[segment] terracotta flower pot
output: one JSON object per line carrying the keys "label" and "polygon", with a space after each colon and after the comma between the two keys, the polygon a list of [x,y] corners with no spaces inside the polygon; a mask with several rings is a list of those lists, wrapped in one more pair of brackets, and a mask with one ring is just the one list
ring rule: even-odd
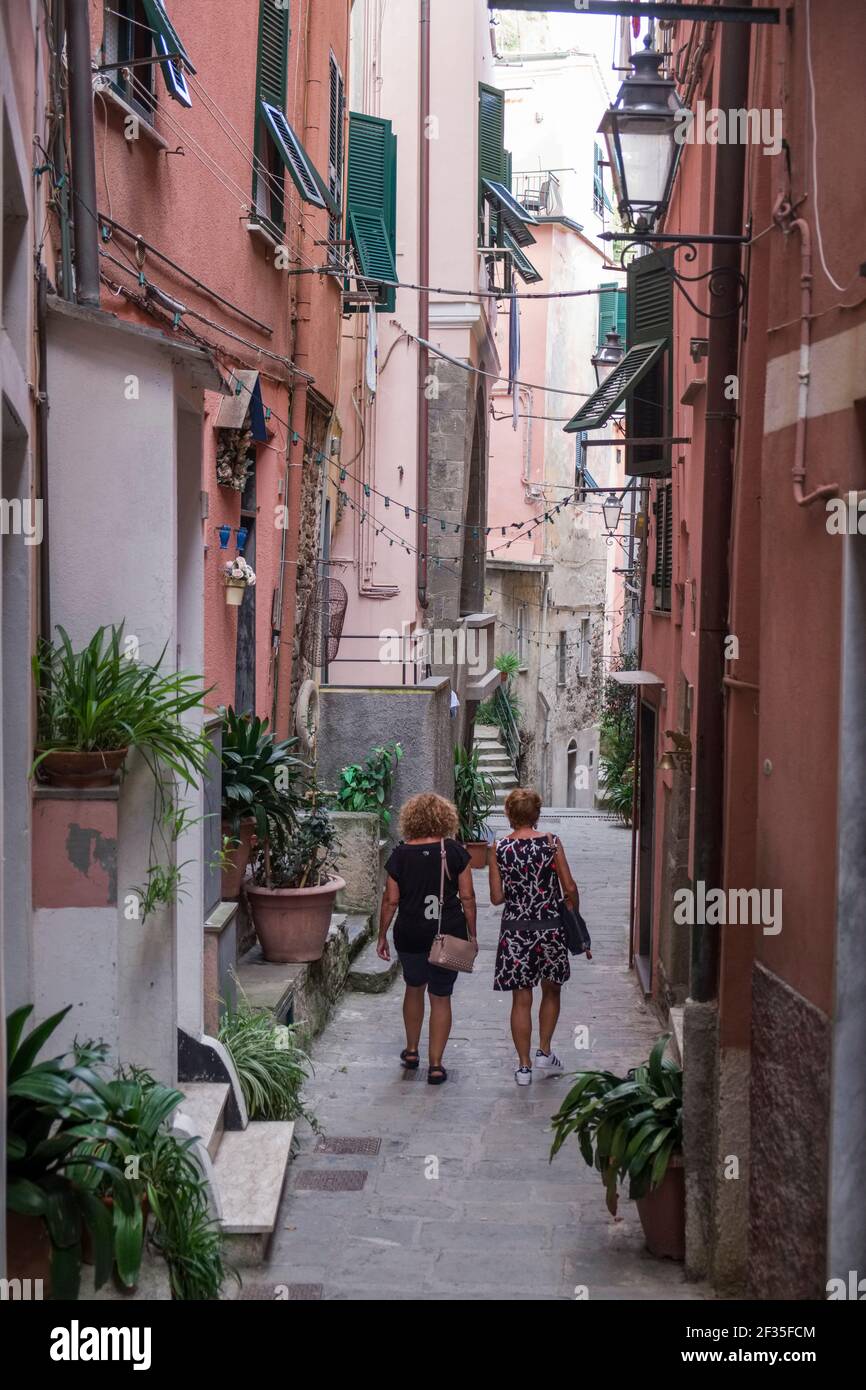
{"label": "terracotta flower pot", "polygon": [[246,891],[251,915],[264,957],[267,961],[299,963],[319,960],[323,953],[336,896],[345,885],[343,878],[333,877],[324,885],[300,889],[270,889],[265,887],[249,886]]}
{"label": "terracotta flower pot", "polygon": [[[38,767],[37,774],[49,785],[78,788],[100,788],[114,785],[128,753],[128,747],[113,750],[83,751],[54,750],[48,753]],[[37,755],[42,751],[37,747]]]}
{"label": "terracotta flower pot", "polygon": [[487,842],[481,841],[464,842],[464,847],[470,855],[470,867],[474,870],[487,868],[487,863],[488,847]]}
{"label": "terracotta flower pot", "polygon": [[[41,1281],[41,1290],[38,1297],[48,1299],[51,1292],[51,1245],[47,1229],[41,1217],[23,1215],[6,1209],[7,1260],[7,1276],[11,1279]],[[31,1291],[36,1297],[39,1285],[31,1285]]]}
{"label": "terracotta flower pot", "polygon": [[683,1159],[679,1156],[673,1156],[662,1183],[645,1197],[637,1199],[636,1203],[645,1237],[647,1249],[655,1256],[681,1261],[685,1259],[685,1193]]}
{"label": "terracotta flower pot", "polygon": [[[254,819],[241,820],[238,835],[230,838],[238,839],[240,843],[224,851],[224,865],[221,876],[221,896],[223,900],[236,901],[239,897],[244,876],[250,857],[255,824]],[[221,828],[223,836],[231,836],[225,822]]]}

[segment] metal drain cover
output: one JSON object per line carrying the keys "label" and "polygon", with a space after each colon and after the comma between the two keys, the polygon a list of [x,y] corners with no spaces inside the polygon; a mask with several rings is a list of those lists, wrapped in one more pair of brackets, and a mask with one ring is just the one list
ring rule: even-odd
{"label": "metal drain cover", "polygon": [[378,1154],[381,1146],[381,1138],[369,1136],[323,1136],[316,1147],[316,1152],[339,1155],[357,1155],[374,1156]]}
{"label": "metal drain cover", "polygon": [[344,1191],[360,1191],[364,1186],[368,1175],[366,1170],[343,1170],[329,1169],[327,1170],[304,1170],[299,1172],[293,1185],[295,1190]]}

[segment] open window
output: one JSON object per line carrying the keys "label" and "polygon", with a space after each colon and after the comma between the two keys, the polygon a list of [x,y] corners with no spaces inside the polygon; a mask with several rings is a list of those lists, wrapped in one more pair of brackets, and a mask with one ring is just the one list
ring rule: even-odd
{"label": "open window", "polygon": [[112,87],[135,112],[151,123],[157,102],[156,67],[160,68],[166,89],[172,98],[187,108],[193,106],[186,73],[195,74],[195,69],[166,8],[166,0],[105,0],[103,50],[105,63],[121,65],[110,69],[109,76]]}
{"label": "open window", "polygon": [[349,312],[373,304],[376,310],[395,310],[396,290],[393,284],[380,283],[397,280],[396,255],[396,140],[390,121],[351,111],[349,121],[349,150],[347,188],[347,231],[355,272],[355,289],[346,284],[345,307]]}
{"label": "open window", "polygon": [[[673,325],[672,279],[670,272],[671,251],[662,251],[636,258],[628,267],[627,310],[627,340],[630,346],[624,357],[564,427],[566,432],[599,429],[624,405],[626,421],[626,475],[667,476],[671,470],[671,451],[670,440],[672,415],[672,369],[671,352]],[[645,442],[638,444],[628,442],[637,439]]]}

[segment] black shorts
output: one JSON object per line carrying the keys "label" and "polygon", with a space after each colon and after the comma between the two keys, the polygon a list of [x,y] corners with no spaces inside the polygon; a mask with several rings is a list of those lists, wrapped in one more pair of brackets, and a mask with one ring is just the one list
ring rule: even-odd
{"label": "black shorts", "polygon": [[430,963],[426,952],[420,953],[397,952],[402,969],[405,985],[413,987],[426,987],[431,996],[440,997],[451,997],[458,972]]}

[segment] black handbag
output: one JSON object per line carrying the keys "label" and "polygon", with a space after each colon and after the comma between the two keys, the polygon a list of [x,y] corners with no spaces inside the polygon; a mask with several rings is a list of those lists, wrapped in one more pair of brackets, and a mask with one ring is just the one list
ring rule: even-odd
{"label": "black handbag", "polygon": [[579,911],[574,911],[569,905],[564,896],[561,884],[557,874],[557,882],[560,898],[558,911],[561,925],[565,934],[567,947],[570,954],[575,956],[586,953],[587,959],[592,959],[591,950],[591,938],[586,924]]}

